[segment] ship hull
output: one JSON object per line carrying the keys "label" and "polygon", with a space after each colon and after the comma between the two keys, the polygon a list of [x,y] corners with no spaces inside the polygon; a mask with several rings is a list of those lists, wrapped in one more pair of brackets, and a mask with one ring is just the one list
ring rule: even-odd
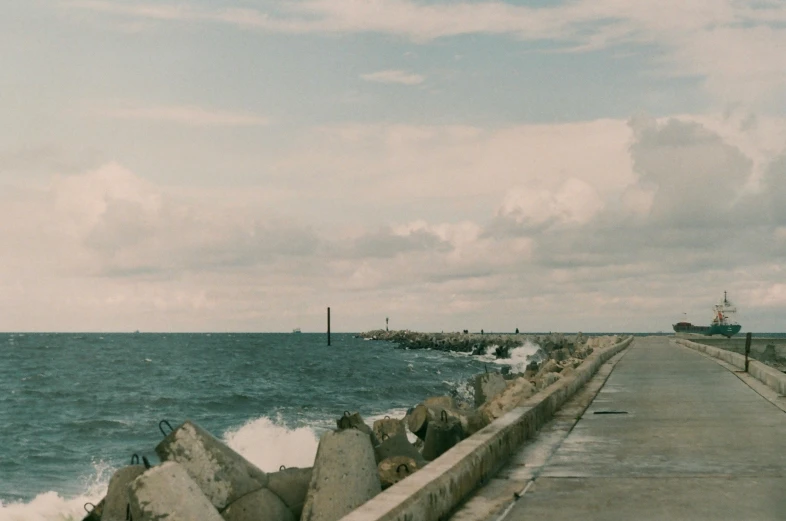
{"label": "ship hull", "polygon": [[728,324],[724,325],[714,324],[710,326],[698,326],[687,323],[679,323],[673,325],[674,331],[678,333],[688,333],[699,334],[708,336],[719,335],[730,337],[738,333],[741,329],[741,325],[737,324]]}

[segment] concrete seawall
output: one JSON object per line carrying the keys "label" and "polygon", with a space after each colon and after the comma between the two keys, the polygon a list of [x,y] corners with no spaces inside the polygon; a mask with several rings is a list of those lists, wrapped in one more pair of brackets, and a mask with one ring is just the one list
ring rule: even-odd
{"label": "concrete seawall", "polygon": [[[769,387],[773,390],[781,395],[786,395],[786,374],[772,367],[753,359],[749,359],[748,373],[755,378]],[[701,352],[718,359],[724,361],[740,370],[744,370],[745,366],[745,356],[736,352],[680,338],[674,339],[678,344]]]}
{"label": "concrete seawall", "polygon": [[604,349],[597,349],[576,369],[575,373],[534,395],[519,406],[457,445],[415,474],[391,487],[344,517],[342,521],[435,521],[449,514],[485,480],[492,476],[525,441],[531,438],[540,427],[549,420],[560,407],[595,374],[600,366],[631,343],[634,337],[627,337],[623,341]]}

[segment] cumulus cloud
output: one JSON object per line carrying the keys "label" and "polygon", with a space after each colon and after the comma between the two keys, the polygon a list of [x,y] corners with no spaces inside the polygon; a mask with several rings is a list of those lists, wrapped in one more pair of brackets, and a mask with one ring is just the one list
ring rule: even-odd
{"label": "cumulus cloud", "polygon": [[[156,184],[115,162],[75,175],[60,175],[45,186],[22,185],[0,192],[0,236],[9,253],[1,272],[6,283],[0,298],[20,303],[4,323],[35,329],[42,323],[82,328],[235,329],[287,330],[292,327],[321,327],[325,305],[332,305],[346,321],[339,329],[364,329],[376,318],[391,314],[397,326],[424,329],[631,329],[666,330],[676,310],[701,312],[716,292],[728,291],[741,307],[763,318],[782,311],[780,288],[786,251],[786,174],[782,153],[751,148],[766,119],[745,125],[686,117],[659,119],[638,116],[629,120],[500,128],[381,125],[342,125],[309,133],[292,150],[282,149],[273,161],[279,170],[260,187],[192,189],[189,194]],[[287,217],[286,210],[312,209],[298,220]],[[308,184],[296,177],[308,171]],[[760,180],[750,183],[758,168]]]}
{"label": "cumulus cloud", "polygon": [[390,83],[406,85],[417,85],[423,83],[425,78],[423,76],[405,71],[399,70],[385,70],[372,73],[363,74],[359,75],[362,79],[370,82],[385,83]]}

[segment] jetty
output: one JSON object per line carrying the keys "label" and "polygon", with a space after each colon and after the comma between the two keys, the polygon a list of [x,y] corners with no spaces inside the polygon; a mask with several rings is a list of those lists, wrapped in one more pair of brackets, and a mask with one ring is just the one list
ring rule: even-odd
{"label": "jetty", "polygon": [[566,404],[535,438],[513,454],[508,464],[449,518],[455,521],[474,520],[519,521],[529,519],[570,520],[767,520],[786,519],[786,397],[786,374],[752,361],[769,386],[741,368],[741,355],[691,342],[664,337],[639,338],[590,384],[586,391],[598,393],[588,404],[586,395]]}
{"label": "jetty", "polygon": [[[188,420],[175,427],[165,420],[158,424],[164,439],[154,448],[162,463],[152,467],[146,458],[132,457],[131,464],[113,474],[105,499],[91,509],[85,520],[129,519],[151,521],[165,517],[174,521],[245,521],[264,517],[269,521],[517,521],[534,519],[600,521],[778,520],[786,518],[786,375],[780,368],[782,348],[767,342],[753,359],[749,337],[741,355],[729,341],[719,347],[675,337],[592,336],[552,334],[538,337],[539,351],[522,372],[484,372],[473,377],[473,403],[463,402],[451,396],[427,396],[402,418],[384,417],[368,425],[359,412],[344,411],[336,420],[336,428],[322,434],[313,467],[263,472],[198,425]],[[500,357],[524,336],[508,335],[509,343],[489,335],[372,332],[371,339],[392,341],[401,348],[463,350],[488,353],[493,346]]]}

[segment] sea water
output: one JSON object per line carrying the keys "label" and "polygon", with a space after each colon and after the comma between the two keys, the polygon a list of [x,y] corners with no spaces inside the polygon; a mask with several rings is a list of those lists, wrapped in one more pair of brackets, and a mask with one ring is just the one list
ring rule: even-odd
{"label": "sea water", "polygon": [[530,344],[513,351],[511,360],[496,360],[490,355],[476,357],[429,350],[404,350],[386,342],[365,341],[350,334],[334,334],[328,348],[325,334],[0,334],[0,521],[30,521],[82,519],[86,502],[97,503],[104,495],[111,473],[130,462],[132,453],[147,457],[154,465],[158,460],[153,449],[163,438],[158,422],[167,420],[175,427],[187,418],[199,424],[265,471],[276,471],[281,466],[312,466],[320,434],[333,426],[344,411],[359,411],[369,423],[386,415],[399,417],[427,396],[451,394],[471,398],[466,382],[492,362],[520,367],[538,347]]}

